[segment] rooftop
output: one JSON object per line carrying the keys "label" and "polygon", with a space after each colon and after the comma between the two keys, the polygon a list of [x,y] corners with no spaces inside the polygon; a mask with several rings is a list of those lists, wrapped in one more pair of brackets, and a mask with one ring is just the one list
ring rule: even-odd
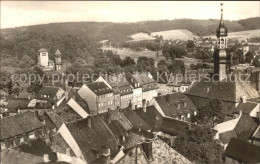
{"label": "rooftop", "polygon": [[110,93],[114,93],[113,92],[104,82],[94,82],[96,83],[91,83],[87,84],[87,87],[91,90],[97,95],[102,95]]}
{"label": "rooftop", "polygon": [[242,97],[246,95],[246,99],[252,99],[258,97],[259,97],[258,92],[248,83],[244,81],[243,81],[236,76],[232,81],[225,81],[225,78],[222,82],[216,81],[218,82],[208,81],[206,78],[202,79],[199,83],[198,81],[194,83],[193,87],[190,88],[185,94],[192,96],[200,97],[208,99],[216,99],[224,101],[235,102],[240,102]]}
{"label": "rooftop", "polygon": [[260,161],[260,147],[253,144],[246,142],[248,141],[243,141],[235,138],[231,138],[231,139],[226,149],[226,150],[225,154],[230,157],[241,162],[246,163],[259,163]]}
{"label": "rooftop", "polygon": [[9,138],[22,134],[29,132],[42,127],[44,126],[44,124],[40,122],[33,112],[23,112],[25,113],[18,114],[14,116],[5,117],[1,119],[0,120],[1,131],[0,136],[1,136],[0,140],[8,139]]}

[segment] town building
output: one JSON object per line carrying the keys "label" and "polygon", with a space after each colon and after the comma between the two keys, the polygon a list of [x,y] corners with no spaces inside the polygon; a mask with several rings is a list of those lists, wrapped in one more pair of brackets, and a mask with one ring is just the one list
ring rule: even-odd
{"label": "town building", "polygon": [[143,103],[142,104],[143,96],[143,89],[139,82],[134,78],[132,74],[128,73],[126,75],[126,79],[131,85],[133,89],[133,95],[132,108],[135,109],[142,107]]}
{"label": "town building", "polygon": [[101,76],[95,81],[98,82],[104,82],[109,88],[113,90],[114,98],[114,103],[116,108],[121,108],[121,109],[125,108],[129,108],[128,107],[132,109],[133,93],[133,89],[129,82],[126,80],[125,75],[126,74],[120,74],[111,76],[106,74],[105,76]]}
{"label": "town building", "polygon": [[157,83],[149,74],[145,73],[136,73],[132,76],[136,82],[137,84],[138,82],[141,87],[142,85],[142,99],[144,99],[147,103],[148,105],[154,97],[158,96],[157,88],[158,89]]}
{"label": "town building", "polygon": [[192,100],[182,93],[178,92],[171,94],[169,94],[164,96],[160,96],[156,97],[152,100],[151,104],[153,104],[160,114],[164,117],[169,117],[181,120],[190,120],[191,116],[193,116],[197,114],[197,109],[195,105],[193,104]]}
{"label": "town building", "polygon": [[229,164],[230,163],[260,163],[260,155],[259,157],[260,151],[260,147],[247,142],[239,139],[233,138],[232,138],[229,143],[225,152],[225,163]]}
{"label": "town building", "polygon": [[82,86],[78,91],[78,93],[82,99],[83,98],[86,101],[89,107],[89,109],[90,115],[94,115],[107,112],[109,110],[113,110],[115,109],[114,100],[113,90],[108,87],[104,82],[93,82],[95,83],[83,84]]}
{"label": "town building", "polygon": [[39,91],[35,98],[37,99],[37,101],[36,108],[40,108],[53,109],[57,108],[63,101],[65,98],[65,92],[61,87],[51,86],[42,86]]}
{"label": "town building", "polygon": [[1,131],[0,138],[1,146],[1,150],[9,148],[14,148],[22,144],[30,142],[32,140],[39,138],[44,138],[45,136],[45,129],[44,125],[37,117],[37,113],[33,112],[26,112],[24,113],[18,114],[14,116],[11,116],[0,119],[1,125]]}

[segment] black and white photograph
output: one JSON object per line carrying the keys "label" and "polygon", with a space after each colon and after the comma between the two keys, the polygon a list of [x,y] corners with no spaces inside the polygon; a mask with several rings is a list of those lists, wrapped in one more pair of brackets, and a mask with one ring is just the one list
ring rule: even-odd
{"label": "black and white photograph", "polygon": [[260,164],[260,1],[51,1],[26,1],[0,0],[0,52],[0,144],[1,148],[0,163],[5,164]]}

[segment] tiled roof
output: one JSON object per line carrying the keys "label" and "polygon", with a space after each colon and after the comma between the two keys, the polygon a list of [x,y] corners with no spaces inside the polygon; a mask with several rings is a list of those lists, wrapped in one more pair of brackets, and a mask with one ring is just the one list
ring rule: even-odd
{"label": "tiled roof", "polygon": [[142,108],[137,109],[135,110],[138,115],[148,124],[153,128],[153,131],[157,131],[161,126],[162,122],[162,116],[157,110],[154,106],[148,106],[145,113],[142,109]]}
{"label": "tiled roof", "polygon": [[90,113],[89,108],[87,102],[83,99],[82,99],[78,93],[71,91],[70,94],[71,92],[72,98],[86,111],[89,115]]}
{"label": "tiled roof", "polygon": [[37,51],[39,52],[49,52],[44,48],[42,48]]}
{"label": "tiled roof", "polygon": [[[71,147],[69,147],[69,146],[59,133],[57,133],[57,134],[51,137],[51,145],[54,152],[58,152],[61,153],[66,154],[66,150]],[[74,151],[73,153],[72,149],[70,149],[70,154],[71,156],[75,156]]]}
{"label": "tiled roof", "polygon": [[93,128],[89,128],[87,124],[87,120],[85,118],[84,120],[74,121],[76,122],[71,122],[66,124],[71,134],[77,143],[83,154],[87,162],[90,163],[95,160],[97,159],[97,157],[93,150],[99,150],[105,143],[95,131]]}
{"label": "tiled roof", "polygon": [[94,82],[96,83],[91,83],[87,84],[87,87],[91,90],[97,95],[102,95],[110,93],[114,93],[113,92],[105,83],[101,82]]}
{"label": "tiled roof", "polygon": [[229,143],[226,149],[226,150],[225,154],[230,157],[238,161],[245,163],[260,163],[260,147],[253,144],[246,142],[248,141],[244,141],[234,138],[232,138]]}
{"label": "tiled roof", "polygon": [[52,110],[47,112],[46,113],[51,120],[55,125],[57,128],[61,128],[60,127],[63,123],[68,122],[79,119],[82,117],[80,116],[74,111],[73,110],[66,107],[65,108]]}
{"label": "tiled roof", "polygon": [[139,85],[143,87],[143,91],[145,92],[146,91],[153,90],[158,88],[156,81],[148,76],[147,73],[137,73],[133,75],[132,74],[132,78],[134,78],[134,79],[138,84],[139,82]]}
{"label": "tiled roof", "polygon": [[18,150],[10,149],[4,149],[6,150],[1,150],[1,163],[4,164],[15,164],[19,163],[20,164],[38,164],[42,162],[44,162],[42,156],[38,156],[27,153],[16,151]]}
{"label": "tiled roof", "polygon": [[39,120],[35,117],[34,112],[23,112],[25,113],[18,114],[14,116],[7,117],[0,119],[1,132],[0,137],[1,135],[0,140],[3,140],[9,138],[32,131],[32,130],[40,128],[44,126]]}
{"label": "tiled roof", "polygon": [[161,131],[174,135],[185,135],[187,130],[189,129],[189,127],[190,125],[192,129],[193,127],[197,125],[186,122],[175,119],[164,117],[163,120],[161,128]]}
{"label": "tiled roof", "polygon": [[238,139],[244,140],[248,140],[253,134],[257,127],[259,123],[257,120],[257,118],[254,118],[246,115],[242,115],[239,120],[234,130],[235,130],[235,131],[237,135]]}
{"label": "tiled roof", "polygon": [[148,124],[133,110],[126,109],[123,111],[128,120],[130,121],[134,128],[144,130],[150,130],[153,128]]}
{"label": "tiled roof", "polygon": [[6,108],[11,109],[27,109],[31,107],[28,107],[30,100],[26,99],[11,99],[13,100],[9,100],[7,105]]}
{"label": "tiled roof", "polygon": [[225,144],[229,143],[232,137],[237,138],[237,136],[235,130],[230,130],[232,131],[229,131],[222,133],[219,134],[219,138],[223,144]]}
{"label": "tiled roof", "polygon": [[244,103],[239,103],[236,109],[234,110],[238,112],[241,110],[242,110],[243,114],[245,114],[249,115],[252,111],[257,105],[257,103],[251,102],[248,102]]}
{"label": "tiled roof", "polygon": [[[97,154],[95,154],[93,149],[100,151],[103,146],[106,145],[111,149],[111,153],[112,159],[118,152],[118,144],[116,140],[113,135],[104,122],[101,118],[101,117],[97,115],[95,116],[90,116],[86,119],[82,119],[80,120],[71,122],[66,124],[70,132],[76,141],[87,161],[89,163],[97,159]],[[88,127],[88,119],[91,119],[91,128]]]}
{"label": "tiled roof", "polygon": [[236,75],[235,79],[232,79],[232,81],[224,81],[225,79],[223,81],[219,82],[208,81],[208,79],[206,78],[202,79],[200,82],[198,81],[194,83],[193,87],[190,88],[185,94],[192,96],[196,96],[205,98],[210,99],[216,99],[226,101],[235,102],[239,102],[243,96],[246,96],[246,99],[250,99],[258,97],[258,93],[250,84],[245,82],[241,80]]}
{"label": "tiled roof", "polygon": [[[187,96],[182,93],[178,92],[172,94],[170,94],[163,96],[161,96],[155,97],[155,99],[158,104],[161,108],[165,114],[167,116],[172,117],[176,117],[185,114],[190,113],[197,110],[195,106],[191,100]],[[177,108],[177,104],[180,104],[180,108],[178,110]],[[186,107],[184,106],[184,102],[186,102]]]}
{"label": "tiled roof", "polygon": [[45,99],[51,99],[53,100],[57,93],[60,88],[61,87],[51,86],[42,86],[37,95],[38,98],[42,98],[41,95],[49,95],[49,97]]}
{"label": "tiled roof", "polygon": [[[27,144],[23,144],[19,146],[18,146],[21,150],[23,152],[35,155],[42,156],[45,154],[53,155],[51,154],[53,154],[52,150],[51,149],[46,143],[46,142],[39,138],[31,141],[31,145],[30,146]],[[58,160],[56,159],[52,156],[52,161]]]}

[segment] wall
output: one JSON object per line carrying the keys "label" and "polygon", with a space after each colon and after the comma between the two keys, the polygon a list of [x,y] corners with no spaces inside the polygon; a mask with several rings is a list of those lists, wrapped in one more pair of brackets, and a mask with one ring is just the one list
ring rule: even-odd
{"label": "wall", "polygon": [[133,91],[133,102],[132,100],[133,104],[133,109],[135,109],[137,107],[138,108],[142,107],[142,98],[143,100],[142,95],[142,87],[138,87],[140,88],[134,88]]}
{"label": "wall", "polygon": [[153,98],[158,96],[157,90],[155,88],[154,90],[150,90],[145,92],[143,92],[143,99],[145,99],[148,105],[149,105],[149,104],[152,100]]}
{"label": "wall", "polygon": [[72,150],[76,156],[84,161],[86,161],[78,145],[71,134],[67,127],[65,123],[64,122],[58,131],[61,135],[65,141],[69,146]]}
{"label": "wall", "polygon": [[90,113],[90,115],[94,115],[97,114],[98,110],[97,103],[97,96],[84,84],[78,91],[78,93],[80,96],[82,98],[87,102],[89,107]]}
{"label": "wall", "polygon": [[39,58],[40,57],[39,61],[39,65],[46,67],[48,66],[49,59],[48,56],[48,52],[40,52]]}

